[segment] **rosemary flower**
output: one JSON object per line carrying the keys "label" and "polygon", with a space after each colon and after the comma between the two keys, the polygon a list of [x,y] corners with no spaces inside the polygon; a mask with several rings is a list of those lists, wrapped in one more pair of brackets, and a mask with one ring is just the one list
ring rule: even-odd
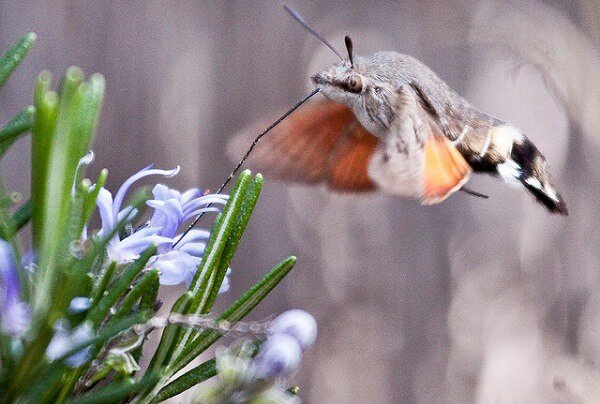
{"label": "rosemary flower", "polygon": [[[54,334],[46,349],[46,357],[51,361],[56,360],[64,355],[76,346],[84,344],[89,341],[94,337],[94,332],[90,322],[85,322],[76,327],[71,329],[67,320],[62,319],[55,322],[54,327]],[[87,346],[66,358],[65,363],[70,367],[75,368],[83,365],[90,359],[91,353],[91,347]]]}
{"label": "rosemary flower", "polygon": [[[182,238],[182,234],[179,230],[184,223],[202,213],[218,211],[227,202],[228,196],[219,194],[206,195],[199,189],[191,189],[182,193],[159,183],[153,189],[153,198],[147,201],[147,205],[154,210],[149,221],[124,237],[117,234],[110,240],[107,249],[109,259],[123,264],[137,259],[144,250],[152,245],[157,245],[158,253],[149,260],[148,266],[157,269],[160,275],[160,283],[164,285],[175,285],[185,282],[188,286],[193,278],[202,258],[210,232],[202,229],[192,229]],[[149,176],[158,175],[170,178],[179,172],[179,167],[172,170],[153,169],[149,165],[126,180],[114,196],[103,187],[99,192],[96,203],[101,217],[102,227],[98,234],[100,236],[107,234],[123,219],[131,220],[136,213],[131,205],[122,209],[124,198],[129,189],[136,181]],[[219,292],[228,290],[229,282],[226,277]]]}
{"label": "rosemary flower", "polygon": [[27,303],[21,301],[21,287],[17,271],[15,266],[14,257],[11,245],[4,240],[0,240],[0,271],[1,289],[2,295],[0,309],[0,327],[3,333],[12,336],[19,336],[23,335],[29,326],[31,318],[31,310]]}

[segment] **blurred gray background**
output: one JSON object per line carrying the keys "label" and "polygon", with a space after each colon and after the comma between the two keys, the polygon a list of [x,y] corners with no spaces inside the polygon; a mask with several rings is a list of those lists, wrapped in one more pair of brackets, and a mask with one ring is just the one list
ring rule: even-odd
{"label": "blurred gray background", "polygon": [[[569,218],[552,217],[525,195],[486,177],[473,179],[472,188],[490,195],[489,201],[458,194],[439,206],[423,207],[414,202],[385,196],[340,196],[319,188],[296,187],[269,181],[233,266],[232,290],[219,298],[225,306],[286,254],[298,254],[299,264],[276,291],[251,316],[257,320],[290,307],[305,308],[319,319],[319,337],[295,378],[305,403],[563,402],[600,402],[600,327],[599,172],[600,134],[600,5],[594,1],[406,1],[290,2],[324,35],[341,48],[344,34],[352,34],[356,53],[368,54],[378,50],[398,50],[421,59],[476,106],[523,129],[548,157],[570,209]],[[182,188],[197,186],[216,189],[233,166],[225,156],[226,141],[239,129],[297,101],[310,87],[309,74],[337,58],[291,20],[278,2],[132,1],[70,1],[36,2],[4,0],[0,3],[0,44],[3,49],[26,31],[35,31],[39,38],[33,52],[0,94],[0,118],[4,123],[19,107],[31,102],[33,81],[39,70],[48,69],[59,78],[69,65],[80,65],[87,73],[101,72],[107,79],[106,100],[94,149],[97,157],[90,174],[109,168],[109,188],[114,191],[126,178],[149,163],[164,168],[182,165],[181,174],[167,183]],[[2,170],[11,188],[27,192],[29,140],[23,140],[2,160]]]}

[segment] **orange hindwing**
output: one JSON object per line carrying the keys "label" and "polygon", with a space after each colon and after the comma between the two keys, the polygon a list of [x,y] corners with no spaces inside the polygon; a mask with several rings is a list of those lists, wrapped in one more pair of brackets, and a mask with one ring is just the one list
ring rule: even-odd
{"label": "orange hindwing", "polygon": [[471,168],[460,152],[450,140],[444,136],[432,135],[424,146],[423,178],[424,186],[422,204],[435,204],[445,200],[448,196],[462,187],[468,180],[471,172]]}

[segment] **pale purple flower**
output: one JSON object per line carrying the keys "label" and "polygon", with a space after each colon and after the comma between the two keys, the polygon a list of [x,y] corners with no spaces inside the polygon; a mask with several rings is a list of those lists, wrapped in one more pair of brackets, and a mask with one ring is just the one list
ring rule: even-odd
{"label": "pale purple flower", "polygon": [[293,309],[285,312],[276,317],[267,328],[266,337],[261,344],[255,357],[252,356],[254,349],[248,341],[237,343],[231,348],[217,348],[216,353],[216,368],[221,380],[213,388],[201,390],[195,401],[200,402],[265,402],[298,403],[299,398],[286,394],[285,387],[289,378],[297,369],[300,363],[303,352],[313,344],[316,338],[317,326],[315,318],[305,311]]}
{"label": "pale purple flower", "polygon": [[29,305],[21,300],[21,292],[19,278],[15,266],[13,253],[10,244],[3,240],[0,240],[0,273],[2,297],[0,308],[0,327],[3,333],[14,336],[18,336],[23,335],[29,326],[31,318],[31,311]]}
{"label": "pale purple flower", "polygon": [[254,370],[253,374],[255,378],[268,380],[289,377],[297,368],[300,362],[302,351],[301,347],[297,340],[292,336],[287,334],[275,334],[267,338],[267,339],[261,346],[259,352],[254,361]]}
{"label": "pale purple flower", "polygon": [[292,336],[300,345],[303,351],[309,348],[315,341],[317,333],[317,323],[314,317],[305,311],[297,309],[293,309],[285,312],[276,317],[271,323],[268,328],[268,332],[270,335],[279,334],[286,334]]}
{"label": "pale purple flower", "polygon": [[[100,189],[96,203],[100,214],[102,227],[97,236],[103,236],[109,234],[115,227],[120,222],[125,219],[130,220],[134,218],[136,213],[134,208],[130,206],[121,209],[126,194],[133,183],[147,176],[158,175],[169,177],[176,175],[179,171],[179,166],[172,170],[165,170],[153,169],[149,165],[126,180],[119,189],[115,195],[114,200],[111,193],[104,188]],[[169,238],[158,235],[159,228],[146,227],[129,235],[121,240],[118,234],[115,234],[107,245],[107,251],[109,259],[122,263],[130,262],[138,258],[142,251],[152,245],[168,244],[172,242]]]}
{"label": "pale purple flower", "polygon": [[163,285],[176,285],[185,282],[189,284],[193,278],[195,272],[200,262],[200,258],[178,251],[171,251],[156,256],[151,259],[149,266],[158,269],[160,276],[160,283]]}
{"label": "pale purple flower", "polygon": [[71,301],[68,309],[70,313],[76,314],[84,312],[88,310],[91,306],[91,299],[87,297],[80,296],[78,297],[74,297]]}
{"label": "pale purple flower", "polygon": [[[160,283],[164,285],[174,285],[184,282],[189,286],[201,261],[210,232],[202,229],[192,229],[180,240],[181,236],[178,232],[180,226],[184,223],[202,213],[220,211],[221,206],[227,202],[228,196],[219,194],[204,195],[200,189],[191,189],[183,193],[169,188],[159,183],[153,190],[153,199],[147,201],[147,205],[155,210],[147,225],[151,227],[160,227],[159,235],[172,239],[172,243],[161,245],[157,248],[159,253],[151,263],[152,267],[158,269],[160,276]],[[221,293],[229,289],[229,281],[226,277],[219,291]],[[173,246],[178,241],[177,245]]]}
{"label": "pale purple flower", "polygon": [[[147,205],[153,208],[154,212],[148,224],[150,227],[161,227],[160,235],[174,238],[179,228],[182,223],[203,213],[220,211],[220,205],[225,205],[229,196],[220,194],[212,194],[204,195],[200,189],[193,188],[183,193],[181,193],[162,184],[157,184],[152,191],[154,198],[147,201]],[[208,238],[208,232],[204,232],[205,238]]]}
{"label": "pale purple flower", "polygon": [[317,331],[317,324],[313,316],[303,310],[293,309],[282,313],[272,321],[267,330],[267,337],[261,346],[255,359],[253,377],[259,379],[274,380],[288,377],[298,368],[302,353],[314,343]]}
{"label": "pale purple flower", "polygon": [[[85,322],[73,329],[70,328],[67,320],[62,319],[57,321],[54,326],[54,334],[49,344],[46,349],[46,356],[51,362],[63,356],[76,346],[82,345],[91,340],[94,336],[93,328],[89,322]],[[83,365],[91,358],[91,346],[87,346],[66,358],[65,363],[70,367],[75,368]]]}
{"label": "pale purple flower", "polygon": [[[218,212],[227,201],[228,196],[219,194],[205,195],[198,189],[191,189],[182,193],[159,183],[153,189],[153,198],[147,201],[147,205],[153,209],[153,214],[146,224],[122,239],[117,235],[113,236],[107,248],[109,259],[124,263],[137,259],[142,251],[152,245],[158,246],[158,254],[150,259],[148,266],[157,269],[160,275],[160,283],[164,285],[174,285],[182,283],[190,284],[200,263],[210,232],[206,230],[193,229],[180,240],[181,236],[179,229],[184,223],[202,213],[211,212]],[[123,218],[135,216],[133,207],[121,208],[126,192],[136,180],[152,175],[161,175],[170,177],[178,173],[179,167],[173,170],[158,170],[148,167],[129,178],[120,188],[113,199],[112,194],[104,188],[100,190],[96,203],[101,217],[102,229],[97,233],[101,236],[109,233]],[[229,281],[226,277],[219,292],[225,292],[229,286]]]}

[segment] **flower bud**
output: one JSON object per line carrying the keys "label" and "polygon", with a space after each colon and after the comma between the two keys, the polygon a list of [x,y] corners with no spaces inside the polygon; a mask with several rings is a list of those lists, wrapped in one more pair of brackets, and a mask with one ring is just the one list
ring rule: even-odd
{"label": "flower bud", "polygon": [[255,367],[254,376],[258,379],[272,379],[280,377],[287,377],[297,369],[301,358],[302,350],[297,340],[292,336],[285,334],[275,334],[267,339],[261,347],[255,361]]}
{"label": "flower bud", "polygon": [[91,306],[91,299],[87,297],[84,297],[80,296],[78,297],[74,297],[71,301],[68,309],[70,313],[77,314],[82,313],[88,310]]}
{"label": "flower bud", "polygon": [[313,316],[302,310],[295,309],[284,312],[275,318],[268,328],[269,334],[273,335],[280,334],[284,334],[292,336],[300,345],[303,351],[309,348],[314,343],[317,332],[317,323]]}

